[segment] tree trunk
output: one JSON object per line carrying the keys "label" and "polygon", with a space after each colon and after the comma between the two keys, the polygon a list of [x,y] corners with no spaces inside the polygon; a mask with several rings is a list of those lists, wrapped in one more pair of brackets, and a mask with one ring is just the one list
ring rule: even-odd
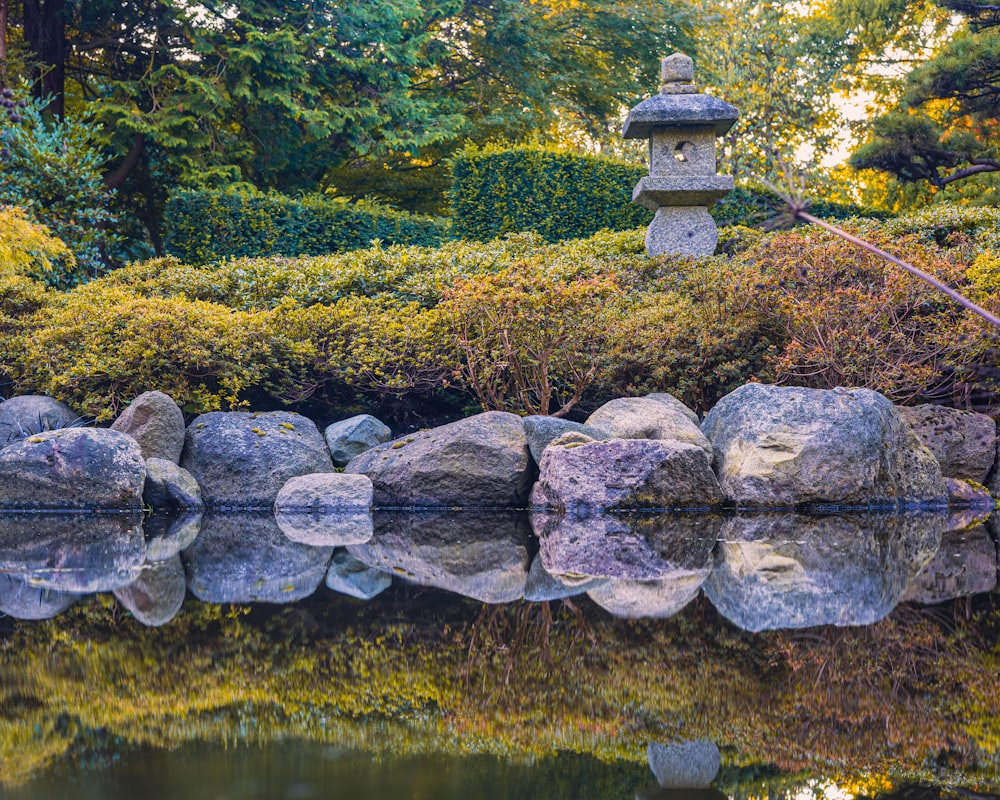
{"label": "tree trunk", "polygon": [[34,76],[33,93],[39,97],[52,97],[48,109],[56,116],[62,118],[64,110],[64,94],[66,67],[67,46],[65,37],[67,0],[23,0],[23,27],[25,40],[32,54],[42,67]]}
{"label": "tree trunk", "polygon": [[6,68],[7,48],[7,42],[8,0],[0,0],[0,88],[6,87],[7,72]]}

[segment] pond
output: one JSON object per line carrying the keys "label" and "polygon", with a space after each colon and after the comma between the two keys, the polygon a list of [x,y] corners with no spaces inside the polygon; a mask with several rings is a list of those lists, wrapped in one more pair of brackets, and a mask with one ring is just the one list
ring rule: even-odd
{"label": "pond", "polygon": [[[484,509],[434,512],[381,511],[351,516],[208,511],[204,514],[7,514],[0,518],[0,755],[0,798],[516,797],[720,799],[770,796],[794,798],[987,796],[1000,790],[1000,614],[995,521],[982,517],[931,512],[904,515],[840,509],[835,513],[641,513],[578,517]],[[660,790],[646,761],[647,743],[706,739],[719,747],[722,765],[710,789]]]}

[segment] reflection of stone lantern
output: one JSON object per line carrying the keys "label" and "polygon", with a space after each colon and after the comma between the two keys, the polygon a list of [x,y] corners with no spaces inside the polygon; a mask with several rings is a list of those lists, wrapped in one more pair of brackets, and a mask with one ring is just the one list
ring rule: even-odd
{"label": "reflection of stone lantern", "polygon": [[623,138],[649,138],[649,176],[641,178],[633,192],[633,201],[655,212],[655,217],[647,229],[646,248],[648,254],[712,255],[718,239],[717,228],[707,209],[734,187],[733,177],[716,175],[715,139],[728,131],[738,118],[738,110],[729,103],[698,92],[693,82],[693,60],[678,52],[662,60],[661,93],[642,102],[630,111],[623,129]]}

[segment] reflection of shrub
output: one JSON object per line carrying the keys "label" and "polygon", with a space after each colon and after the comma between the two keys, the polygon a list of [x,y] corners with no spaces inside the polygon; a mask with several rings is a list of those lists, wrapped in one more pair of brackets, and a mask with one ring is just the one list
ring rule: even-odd
{"label": "reflection of shrub", "polygon": [[461,373],[485,409],[500,409],[563,416],[580,400],[584,391],[595,379],[607,336],[607,306],[615,299],[618,287],[616,279],[599,277],[562,280],[549,278],[538,264],[525,262],[492,274],[457,281],[442,302],[443,312],[452,320],[463,359]]}
{"label": "reflection of shrub", "polygon": [[[957,336],[956,327],[966,323],[960,306],[899,268],[826,232],[807,231],[780,234],[766,239],[741,257],[755,263],[767,280],[756,297],[758,311],[773,315],[788,342],[771,363],[780,381],[816,387],[856,386],[874,388],[897,401],[945,399],[968,390],[955,380],[974,361],[988,331],[986,324],[971,324],[968,336]],[[903,254],[913,265],[952,285],[967,283],[961,253],[922,243],[914,236],[890,237],[870,229],[865,236],[881,248]]]}

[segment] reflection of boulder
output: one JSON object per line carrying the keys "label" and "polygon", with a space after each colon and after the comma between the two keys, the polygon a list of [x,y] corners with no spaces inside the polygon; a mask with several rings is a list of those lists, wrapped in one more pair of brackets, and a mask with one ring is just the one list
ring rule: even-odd
{"label": "reflection of boulder", "polygon": [[534,532],[540,541],[539,555],[546,570],[553,574],[571,574],[645,581],[676,575],[699,573],[711,565],[711,554],[722,524],[722,517],[712,513],[608,515],[578,516],[534,512],[531,517]]}
{"label": "reflection of boulder", "polygon": [[140,514],[98,514],[80,515],[58,514],[34,514],[6,515],[0,518],[0,570],[27,578],[33,586],[80,594],[108,591],[127,585],[138,577],[145,559],[145,547]]}
{"label": "reflection of boulder", "polygon": [[471,514],[437,512],[415,513],[375,513],[375,534],[368,543],[349,547],[348,552],[364,564],[384,572],[401,576],[415,583],[447,590],[488,603],[511,602],[523,596],[529,565],[528,545],[530,530],[526,515],[515,512],[488,511]]}
{"label": "reflection of boulder", "polygon": [[24,577],[0,573],[0,611],[16,619],[31,620],[40,620],[52,618],[66,610],[78,599],[80,595],[40,587],[29,583]]}
{"label": "reflection of boulder", "polygon": [[710,563],[702,570],[692,573],[679,571],[675,574],[655,580],[641,581],[618,579],[608,579],[596,588],[588,590],[587,594],[596,603],[614,616],[628,619],[647,618],[667,618],[677,613],[697,596],[702,585],[711,571]]}
{"label": "reflection of boulder", "polygon": [[727,800],[727,795],[716,789],[669,789],[656,786],[638,791],[635,796],[636,800]]}
{"label": "reflection of boulder", "polygon": [[671,616],[695,598],[712,567],[712,551],[722,524],[722,517],[712,513],[608,515],[582,517],[534,512],[532,522],[540,543],[539,558],[546,570],[556,575],[589,576],[602,579],[597,585],[585,587],[589,597],[615,616],[630,618]]}
{"label": "reflection of boulder", "polygon": [[949,531],[943,535],[940,547],[932,560],[922,569],[908,589],[903,599],[925,604],[934,604],[960,597],[992,591],[997,583],[997,554],[992,538],[984,526],[980,525],[969,530]]}
{"label": "reflection of boulder", "polygon": [[661,787],[669,789],[706,789],[717,776],[721,762],[719,749],[715,743],[705,740],[696,740],[665,744],[652,742],[648,745],[647,752],[648,763]]}
{"label": "reflection of boulder", "polygon": [[189,546],[197,537],[201,529],[203,515],[201,511],[154,511],[143,519],[143,530],[146,541],[146,556],[148,561],[156,561],[169,559]]}
{"label": "reflection of boulder", "polygon": [[289,603],[310,595],[322,583],[333,553],[333,547],[312,547],[290,541],[279,528],[271,512],[208,512],[204,517],[200,534],[193,544],[181,553],[188,575],[188,587],[196,597],[206,602],[223,603],[240,603],[256,601],[279,603]]}
{"label": "reflection of boulder", "polygon": [[119,601],[141,624],[152,627],[163,625],[174,617],[183,605],[186,589],[185,575],[179,554],[169,559],[147,563],[138,579],[128,586],[114,590],[114,595]]}
{"label": "reflection of boulder", "polygon": [[32,435],[0,451],[0,507],[28,509],[79,509],[104,508],[139,509],[146,472],[139,445],[126,434],[106,429],[82,428],[69,428]]}
{"label": "reflection of boulder", "polygon": [[551,574],[545,568],[540,555],[536,555],[531,564],[524,592],[524,599],[530,602],[544,602],[573,597],[586,593],[590,589],[598,587],[604,583],[604,579],[588,576],[569,574]]}
{"label": "reflection of boulder", "polygon": [[885,397],[867,389],[842,389],[828,390],[747,384],[722,398],[706,416],[702,428],[715,449],[714,467],[726,498],[743,507],[792,506],[806,504],[910,504],[920,502],[944,503],[945,490],[937,461],[904,422],[897,408]]}
{"label": "reflection of boulder", "polygon": [[946,519],[944,514],[811,516],[800,514],[765,514],[735,517],[724,524],[716,552],[714,569],[702,588],[721,614],[745,630],[796,628],[828,624],[840,626],[871,624],[883,618],[900,602],[911,580],[936,553]]}
{"label": "reflection of boulder", "polygon": [[331,590],[363,600],[371,599],[390,587],[393,578],[388,574],[368,566],[358,560],[345,551],[335,553],[326,578],[326,584]]}

